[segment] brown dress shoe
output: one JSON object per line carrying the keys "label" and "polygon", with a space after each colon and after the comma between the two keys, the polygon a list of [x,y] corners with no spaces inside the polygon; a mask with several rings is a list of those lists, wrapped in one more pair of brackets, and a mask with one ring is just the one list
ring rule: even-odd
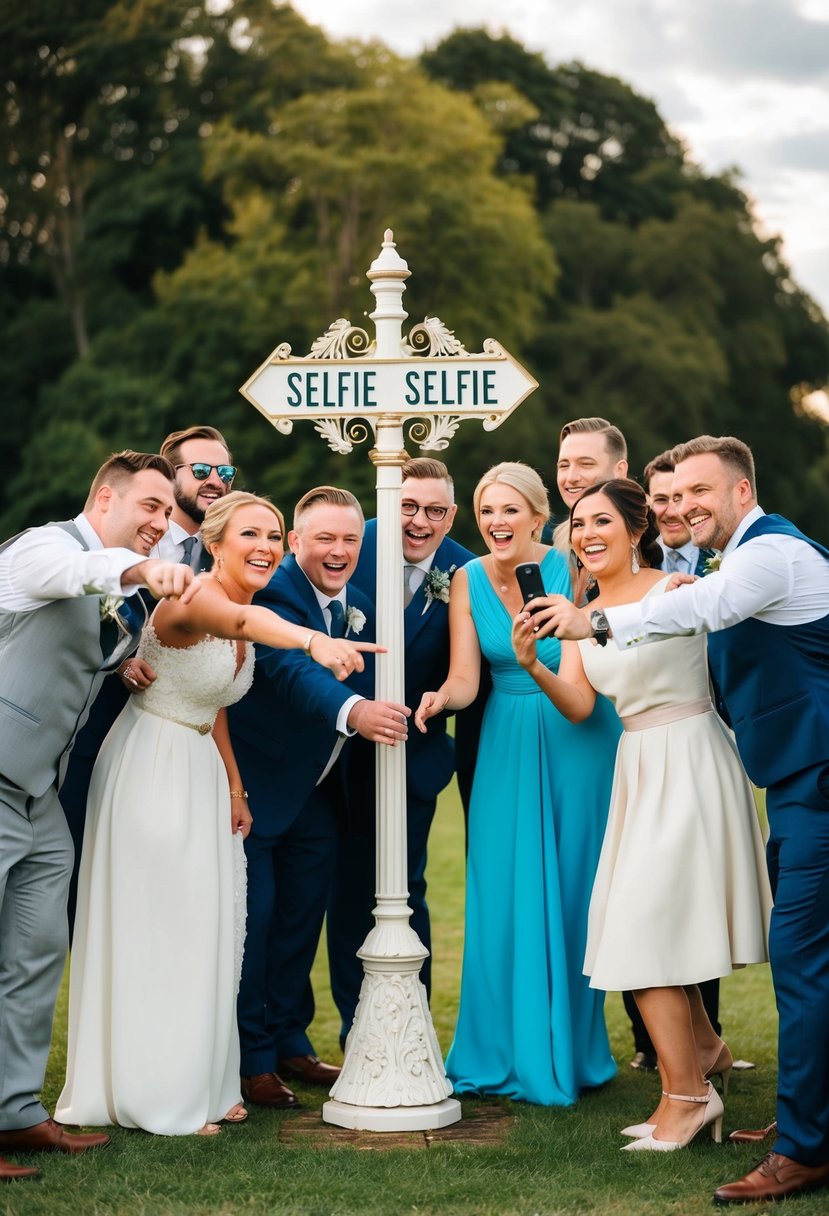
{"label": "brown dress shoe", "polygon": [[301,1106],[296,1096],[282,1081],[276,1073],[272,1072],[248,1077],[241,1077],[241,1091],[244,1099],[254,1104],[274,1109],[295,1109]]}
{"label": "brown dress shoe", "polygon": [[341,1068],[321,1061],[316,1055],[309,1054],[282,1059],[278,1061],[277,1066],[280,1072],[291,1079],[300,1081],[310,1085],[318,1085],[330,1088],[340,1075]]}
{"label": "brown dress shoe", "polygon": [[769,1152],[758,1165],[740,1180],[721,1187],[714,1193],[714,1201],[719,1204],[774,1200],[829,1185],[829,1163],[817,1166],[807,1166],[775,1152]]}
{"label": "brown dress shoe", "polygon": [[728,1138],[730,1142],[737,1143],[760,1143],[767,1138],[777,1132],[777,1122],[775,1121],[763,1128],[757,1129],[742,1129],[736,1130],[730,1134]]}
{"label": "brown dress shoe", "polygon": [[37,1177],[41,1174],[37,1168],[19,1166],[0,1158],[0,1181],[5,1181],[7,1182]]}
{"label": "brown dress shoe", "polygon": [[51,1118],[29,1128],[5,1131],[0,1132],[0,1151],[27,1152],[57,1152],[76,1154],[108,1144],[110,1140],[109,1135],[101,1133],[87,1133],[83,1134],[69,1133]]}

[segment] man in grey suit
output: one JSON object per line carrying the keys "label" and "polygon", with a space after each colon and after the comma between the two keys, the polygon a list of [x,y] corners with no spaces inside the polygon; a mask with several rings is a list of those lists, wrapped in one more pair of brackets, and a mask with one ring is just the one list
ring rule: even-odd
{"label": "man in grey suit", "polygon": [[[157,598],[181,596],[193,579],[192,571],[184,565],[146,559],[166,529],[173,506],[174,469],[164,457],[127,451],[111,457],[95,476],[83,512],[73,520],[32,529],[0,545],[0,1032],[0,1152],[55,1151],[74,1154],[108,1143],[107,1135],[71,1135],[49,1118],[38,1097],[46,1069],[53,1014],[67,948],[66,899],[74,849],[56,792],[69,751],[107,669],[114,668],[136,643],[137,630],[129,624],[128,599],[143,585]],[[39,1171],[0,1160],[0,1181],[31,1177]]]}

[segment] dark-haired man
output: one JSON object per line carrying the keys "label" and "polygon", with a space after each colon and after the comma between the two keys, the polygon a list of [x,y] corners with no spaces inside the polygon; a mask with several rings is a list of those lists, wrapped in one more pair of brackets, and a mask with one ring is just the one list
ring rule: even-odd
{"label": "dark-haired man", "polygon": [[[160,456],[126,451],[107,460],[94,479],[83,512],[73,520],[32,529],[0,547],[0,1010],[0,1151],[78,1153],[108,1142],[107,1135],[72,1135],[50,1119],[39,1099],[47,1062],[54,1006],[67,948],[66,901],[74,847],[56,792],[69,749],[104,676],[137,642],[137,629],[126,614],[124,600],[142,585],[158,598],[182,596],[194,576],[188,568],[147,558],[166,528],[173,506],[173,468]],[[0,1161],[0,1180],[35,1176],[39,1171]]]}

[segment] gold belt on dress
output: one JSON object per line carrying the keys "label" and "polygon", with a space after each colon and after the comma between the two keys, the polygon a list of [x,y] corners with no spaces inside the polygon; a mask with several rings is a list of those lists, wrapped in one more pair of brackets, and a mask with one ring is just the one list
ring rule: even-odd
{"label": "gold belt on dress", "polygon": [[208,734],[212,729],[214,723],[209,723],[195,724],[174,718],[155,710],[136,701],[134,704],[144,712],[152,714],[172,723],[191,729],[202,735]]}
{"label": "gold belt on dress", "polygon": [[621,721],[626,731],[638,731],[667,724],[693,716],[712,711],[714,707],[710,699],[706,697],[688,703],[652,709],[633,715],[621,717]]}

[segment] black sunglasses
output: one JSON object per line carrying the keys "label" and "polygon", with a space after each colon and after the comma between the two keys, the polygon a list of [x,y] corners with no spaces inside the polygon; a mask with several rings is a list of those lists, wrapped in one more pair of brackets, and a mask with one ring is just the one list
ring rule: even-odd
{"label": "black sunglasses", "polygon": [[223,483],[228,484],[234,479],[237,470],[235,466],[231,465],[211,465],[207,463],[199,462],[187,464],[180,464],[175,466],[176,470],[187,466],[191,471],[194,478],[198,481],[204,481],[209,477],[211,470],[215,469],[219,477]]}

